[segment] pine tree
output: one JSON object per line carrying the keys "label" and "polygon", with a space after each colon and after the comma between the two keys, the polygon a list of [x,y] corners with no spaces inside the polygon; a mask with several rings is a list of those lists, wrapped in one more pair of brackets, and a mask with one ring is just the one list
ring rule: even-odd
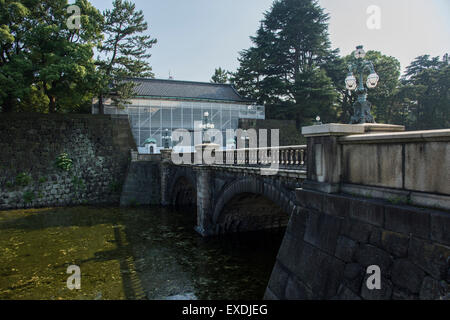
{"label": "pine tree", "polygon": [[220,67],[215,69],[215,72],[211,79],[211,82],[214,83],[224,84],[228,82],[229,82],[229,72]]}
{"label": "pine tree", "polygon": [[269,11],[264,14],[264,18],[255,37],[252,37],[253,47],[242,52],[239,59],[240,67],[233,76],[233,82],[242,94],[255,99],[260,103],[268,104],[271,116],[282,119],[287,117],[296,119],[298,126],[309,123],[318,115],[329,121],[334,120],[336,93],[328,76],[322,66],[331,53],[328,35],[328,16],[315,0],[276,0]]}
{"label": "pine tree", "polygon": [[421,130],[428,129],[442,129],[450,127],[450,68],[448,55],[445,55],[442,60],[438,57],[431,58],[428,54],[416,58],[407,68],[402,80],[403,85],[400,90],[407,98],[408,119],[407,122],[408,128]]}
{"label": "pine tree", "polygon": [[133,77],[155,77],[147,60],[151,55],[147,52],[157,41],[148,35],[142,35],[148,30],[148,25],[141,10],[137,11],[134,4],[128,1],[118,0],[113,1],[113,10],[107,10],[103,13],[105,22],[104,27],[104,31],[106,38],[103,44],[98,48],[102,56],[98,58],[98,62],[100,77],[100,83],[98,92],[99,102],[99,113],[104,114],[104,96],[111,96],[113,100],[118,107],[122,107],[128,103],[128,99],[132,97],[135,85],[132,81],[127,81]]}

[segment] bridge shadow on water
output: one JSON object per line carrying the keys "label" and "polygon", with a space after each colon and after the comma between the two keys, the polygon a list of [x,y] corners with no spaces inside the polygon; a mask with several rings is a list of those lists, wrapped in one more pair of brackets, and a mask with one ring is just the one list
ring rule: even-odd
{"label": "bridge shadow on water", "polygon": [[[122,297],[126,299],[261,299],[270,276],[285,229],[224,235],[203,239],[194,230],[196,215],[192,207],[180,207],[176,210],[157,207],[128,208],[76,207],[0,212],[0,247],[12,247],[11,236],[28,247],[30,258],[6,257],[0,272],[3,278],[0,299],[14,299],[24,297],[31,299],[51,299],[59,295],[66,299],[116,299]],[[13,266],[22,270],[30,269],[29,274],[24,271],[19,276],[24,279],[31,278],[33,273],[51,278],[46,289],[38,290],[38,284],[32,289],[28,288],[26,293],[20,290],[9,270]],[[62,289],[68,276],[65,272],[68,265],[80,265],[82,272],[82,294],[76,295]],[[113,282],[107,273],[115,274],[110,268],[113,262],[118,262],[120,275]],[[121,293],[112,292],[112,287],[117,285],[121,281]],[[41,260],[41,265],[31,266],[37,260]],[[73,253],[62,256],[60,250]],[[51,270],[46,265],[52,265]]]}

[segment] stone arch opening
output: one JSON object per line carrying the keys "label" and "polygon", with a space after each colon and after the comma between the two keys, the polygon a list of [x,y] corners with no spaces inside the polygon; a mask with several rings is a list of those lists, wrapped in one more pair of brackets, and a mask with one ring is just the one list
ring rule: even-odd
{"label": "stone arch opening", "polygon": [[174,184],[174,187],[172,191],[172,198],[171,205],[178,209],[183,209],[196,210],[197,200],[196,189],[186,177],[179,177]]}
{"label": "stone arch opening", "polygon": [[289,219],[289,214],[282,208],[266,196],[261,194],[246,192],[233,195],[223,206],[220,210],[215,223],[218,234],[236,233],[256,231],[271,229],[281,229],[287,226]]}

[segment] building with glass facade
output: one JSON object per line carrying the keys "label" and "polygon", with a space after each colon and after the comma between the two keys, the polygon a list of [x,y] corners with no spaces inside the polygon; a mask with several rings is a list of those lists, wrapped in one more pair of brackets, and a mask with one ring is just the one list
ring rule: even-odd
{"label": "building with glass facade", "polygon": [[[150,143],[153,151],[157,153],[164,145],[164,136],[166,131],[170,136],[175,129],[185,129],[191,132],[200,128],[205,112],[209,113],[209,122],[213,123],[215,128],[221,130],[223,134],[223,147],[230,147],[226,137],[226,129],[238,130],[239,119],[265,119],[265,111],[264,107],[240,96],[230,84],[220,84],[184,81],[152,79],[132,79],[136,84],[135,90],[136,94],[126,108],[120,109],[113,105],[111,99],[105,100],[105,114],[128,114],[133,135],[141,153],[150,153]],[[93,113],[98,113],[98,108],[94,100]],[[192,137],[191,146],[194,142]]]}

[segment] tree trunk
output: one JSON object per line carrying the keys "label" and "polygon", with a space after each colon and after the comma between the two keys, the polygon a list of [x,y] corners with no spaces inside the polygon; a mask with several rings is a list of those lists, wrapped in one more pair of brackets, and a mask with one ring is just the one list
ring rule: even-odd
{"label": "tree trunk", "polygon": [[103,96],[101,93],[99,96],[98,106],[98,110],[99,114],[103,115],[104,113],[104,109]]}
{"label": "tree trunk", "polygon": [[50,101],[49,106],[49,113],[56,113],[56,98],[54,96],[50,96],[50,95],[48,96]]}
{"label": "tree trunk", "polygon": [[49,113],[56,113],[56,97],[52,96],[51,94],[47,88],[47,84],[44,80],[43,82],[43,87],[44,93],[49,99]]}

